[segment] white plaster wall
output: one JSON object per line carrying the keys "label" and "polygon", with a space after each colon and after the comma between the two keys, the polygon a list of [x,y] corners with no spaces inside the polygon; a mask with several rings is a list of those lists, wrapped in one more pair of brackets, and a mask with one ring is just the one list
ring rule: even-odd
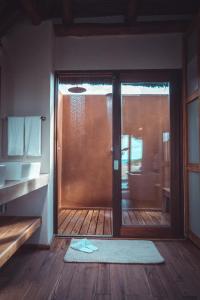
{"label": "white plaster wall", "polygon": [[[52,140],[53,124],[53,93],[52,89],[53,85],[52,74],[53,35],[52,25],[50,22],[45,22],[38,26],[33,26],[27,23],[16,26],[3,40],[2,60],[2,86],[1,109],[0,107],[1,116],[16,115],[41,115],[46,116],[46,121],[42,122],[42,158],[37,160],[41,160],[42,165],[41,169],[42,173],[50,173],[50,183],[48,188],[41,189],[19,199],[14,201],[8,205],[8,214],[21,215],[41,215],[43,220],[43,226],[39,233],[35,234],[34,242],[45,244],[49,244],[53,234],[53,186],[52,182],[53,172],[52,168],[53,156],[53,144]],[[6,159],[5,155],[1,158]]]}
{"label": "white plaster wall", "polygon": [[55,41],[54,66],[55,70],[101,70],[124,69],[167,69],[182,68],[182,34],[165,34],[163,35],[137,35],[133,36],[91,37],[83,37],[79,38],[75,37],[57,37]]}

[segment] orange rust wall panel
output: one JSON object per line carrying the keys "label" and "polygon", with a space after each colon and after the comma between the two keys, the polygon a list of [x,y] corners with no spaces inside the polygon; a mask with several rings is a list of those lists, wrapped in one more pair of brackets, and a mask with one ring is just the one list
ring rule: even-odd
{"label": "orange rust wall panel", "polygon": [[62,168],[62,207],[110,207],[112,200],[112,159],[111,146],[112,141],[111,122],[111,116],[108,115],[107,106],[107,100],[105,96],[88,96],[74,97],[64,96],[63,101],[63,145]]}
{"label": "orange rust wall panel", "polygon": [[[107,100],[105,96],[93,96],[89,95],[85,96],[71,98],[66,95],[63,98],[62,141],[62,162],[60,163],[61,173],[61,207],[77,208],[84,207],[112,207],[112,155],[111,151],[112,143],[112,121],[107,106]],[[162,142],[162,131],[169,131],[169,109],[167,96],[144,96],[125,96],[122,109],[123,113],[123,134],[128,134],[136,136],[142,135],[144,141],[143,164],[143,180],[137,184],[137,188],[141,189],[149,195],[143,195],[143,200],[138,199],[134,201],[134,206],[146,208],[150,207],[161,208],[161,193],[154,188],[159,184],[162,186],[162,161],[163,157]],[[130,188],[130,190],[134,190],[134,178],[129,178]],[[142,127],[142,132],[137,131]],[[144,186],[149,182],[149,187]]]}

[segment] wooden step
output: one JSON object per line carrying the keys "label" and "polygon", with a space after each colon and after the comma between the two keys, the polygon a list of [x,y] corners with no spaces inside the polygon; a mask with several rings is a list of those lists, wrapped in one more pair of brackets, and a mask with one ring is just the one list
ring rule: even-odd
{"label": "wooden step", "polygon": [[0,219],[0,267],[2,267],[9,259],[20,247],[23,243],[29,239],[33,234],[41,225],[41,218],[37,217],[7,217],[1,216]]}

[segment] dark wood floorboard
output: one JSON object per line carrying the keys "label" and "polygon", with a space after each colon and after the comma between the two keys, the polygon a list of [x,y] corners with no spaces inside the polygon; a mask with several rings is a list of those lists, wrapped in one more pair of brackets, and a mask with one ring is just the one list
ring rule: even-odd
{"label": "dark wood floorboard", "polygon": [[[58,233],[64,235],[112,235],[112,209],[63,209],[59,212],[58,221]],[[170,225],[169,214],[158,211],[148,211],[128,209],[123,209],[122,218],[123,216],[123,224],[132,226],[133,225]]]}
{"label": "dark wood floorboard", "polygon": [[137,299],[152,300],[189,300],[200,299],[200,250],[193,245],[190,241],[161,241],[155,242],[160,252],[165,259],[165,263],[161,265],[130,265],[116,264],[64,263],[63,258],[69,244],[70,240],[56,238],[50,250],[34,250],[23,247],[0,269],[0,299],[3,300],[47,300],[81,299],[84,300],[97,299],[122,300],[126,299],[131,300]]}

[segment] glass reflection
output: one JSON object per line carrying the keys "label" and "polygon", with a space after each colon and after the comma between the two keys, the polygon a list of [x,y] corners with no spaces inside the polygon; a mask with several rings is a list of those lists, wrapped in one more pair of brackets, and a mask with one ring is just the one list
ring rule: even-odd
{"label": "glass reflection", "polygon": [[124,225],[141,226],[150,225],[163,226],[169,226],[170,222],[170,120],[169,97],[169,87],[168,83],[164,84],[157,83],[139,84],[128,83],[130,84],[122,84],[122,109],[121,156],[121,165],[122,215]]}

